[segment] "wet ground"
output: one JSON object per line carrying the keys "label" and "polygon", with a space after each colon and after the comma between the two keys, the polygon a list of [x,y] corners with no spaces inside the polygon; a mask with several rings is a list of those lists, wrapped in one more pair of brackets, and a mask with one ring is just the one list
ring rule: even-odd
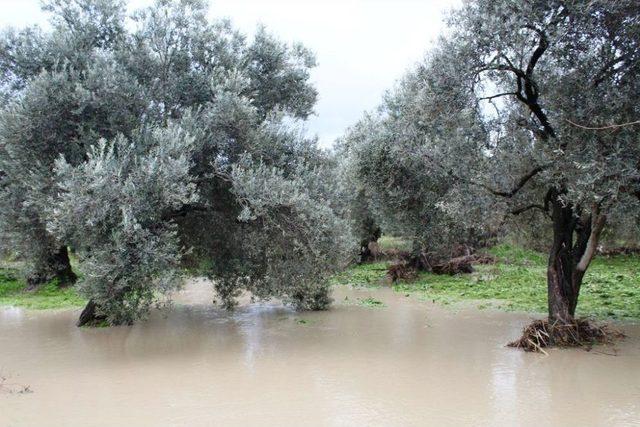
{"label": "wet ground", "polygon": [[[640,325],[621,325],[629,337],[613,347],[598,347],[589,352],[581,350],[554,350],[548,356],[529,354],[503,346],[517,335],[532,316],[501,312],[442,308],[386,289],[374,290],[336,289],[334,309],[320,313],[297,313],[276,305],[245,305],[232,315],[212,307],[210,286],[196,281],[177,297],[176,305],[169,313],[155,313],[149,321],[128,328],[80,329],[73,326],[79,312],[32,312],[15,309],[0,309],[0,376],[6,377],[0,389],[0,426],[326,426],[640,426]],[[380,308],[368,297],[385,303]]]}

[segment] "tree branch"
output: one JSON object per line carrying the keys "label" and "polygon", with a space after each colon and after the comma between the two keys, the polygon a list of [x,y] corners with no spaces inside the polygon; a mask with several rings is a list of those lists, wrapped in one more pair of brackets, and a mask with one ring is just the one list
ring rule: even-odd
{"label": "tree branch", "polygon": [[629,52],[613,59],[606,63],[594,79],[592,85],[593,87],[597,87],[601,83],[607,78],[612,75],[616,73],[620,69],[613,68],[618,64],[625,61],[631,57],[631,53]]}
{"label": "tree branch", "polygon": [[506,93],[502,93],[489,96],[485,97],[481,97],[477,99],[480,100],[492,100],[492,99],[504,96],[508,96],[511,95],[516,96],[519,94],[516,92],[504,92]]}
{"label": "tree branch", "polygon": [[533,75],[534,70],[538,62],[549,46],[549,42],[545,32],[531,25],[526,25],[524,27],[532,30],[538,34],[539,38],[538,46],[537,46],[528,63],[526,71],[526,75],[527,79],[531,79]]}
{"label": "tree branch", "polygon": [[549,168],[550,164],[538,166],[520,178],[515,186],[509,191],[502,191],[496,190],[485,184],[479,184],[484,188],[494,195],[507,198],[511,198],[519,192],[527,183],[530,180],[534,177],[539,173]]}
{"label": "tree branch", "polygon": [[452,170],[446,168],[434,160],[431,156],[426,153],[422,153],[422,156],[426,158],[432,165],[440,169],[449,176],[457,180],[480,187],[488,191],[493,195],[507,198],[511,198],[517,194],[527,183],[531,179],[541,172],[550,168],[553,163],[550,163],[536,167],[528,173],[522,176],[512,190],[506,191],[501,191],[493,188],[486,184],[462,177],[458,175]]}
{"label": "tree branch", "polygon": [[539,95],[538,85],[533,77],[536,66],[550,45],[548,38],[545,32],[531,25],[525,25],[525,28],[531,29],[538,34],[539,38],[537,46],[527,64],[526,70],[515,67],[511,61],[503,54],[498,55],[496,59],[501,58],[508,63],[492,65],[495,59],[488,65],[477,70],[476,74],[486,71],[508,71],[513,73],[516,77],[517,87],[517,91],[510,93],[515,96],[528,107],[531,112],[538,120],[543,129],[540,133],[542,138],[556,137],[556,133],[547,116],[538,101]]}
{"label": "tree branch", "polygon": [[510,212],[512,215],[517,216],[521,214],[530,210],[537,209],[541,211],[547,215],[548,217],[548,209],[546,209],[543,205],[537,204],[532,204],[527,206],[516,209]]}
{"label": "tree branch", "polygon": [[592,207],[591,222],[592,220],[591,229],[591,233],[584,252],[576,268],[580,272],[584,273],[587,269],[595,254],[597,248],[599,237],[603,229],[606,222],[606,215],[600,213],[600,209],[597,204]]}
{"label": "tree branch", "polygon": [[573,126],[583,129],[588,130],[605,130],[616,129],[624,127],[636,125],[640,125],[640,120],[636,121],[619,124],[614,124],[606,126],[598,127],[593,127],[581,125],[574,122],[568,119],[564,120]]}

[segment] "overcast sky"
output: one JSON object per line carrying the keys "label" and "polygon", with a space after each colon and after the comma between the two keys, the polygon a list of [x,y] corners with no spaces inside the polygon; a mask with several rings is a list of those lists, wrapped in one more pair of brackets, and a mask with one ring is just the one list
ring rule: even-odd
{"label": "overcast sky", "polygon": [[[252,35],[259,22],[285,41],[300,41],[315,52],[319,65],[313,72],[313,80],[319,92],[320,98],[308,126],[310,133],[319,135],[321,145],[328,147],[351,125],[359,119],[364,111],[373,109],[380,101],[381,97],[406,70],[422,58],[426,50],[444,28],[443,19],[445,13],[460,2],[458,0],[223,0],[211,0],[211,17],[229,17],[240,30]],[[47,21],[39,9],[40,0],[0,0],[0,25],[23,26],[36,23],[43,24]],[[151,4],[154,0],[129,0],[132,9]]]}

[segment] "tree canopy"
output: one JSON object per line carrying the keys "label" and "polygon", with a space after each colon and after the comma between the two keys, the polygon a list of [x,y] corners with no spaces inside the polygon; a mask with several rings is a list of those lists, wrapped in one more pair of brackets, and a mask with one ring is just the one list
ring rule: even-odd
{"label": "tree canopy", "polygon": [[81,318],[81,323],[106,320],[110,324],[131,323],[179,285],[182,271],[211,276],[226,308],[234,306],[237,295],[248,289],[257,298],[279,297],[299,308],[325,308],[329,301],[326,277],[348,259],[351,246],[346,223],[335,214],[328,197],[330,186],[322,180],[331,159],[300,131],[298,122],[310,116],[318,93],[309,83],[309,69],[316,64],[313,55],[301,45],[286,45],[260,28],[251,42],[225,21],[209,22],[205,2],[197,0],[158,0],[151,6],[134,13],[128,25],[124,2],[112,0],[79,0],[68,2],[48,1],[44,8],[51,13],[52,32],[34,28],[5,31],[0,42],[0,65],[4,104],[0,116],[0,168],[3,172],[1,209],[3,233],[31,264],[33,285],[55,278],[73,281],[76,277],[61,277],[61,272],[70,270],[66,247],[71,247],[79,258],[80,292],[91,301]]}
{"label": "tree canopy", "polygon": [[[360,181],[369,185],[373,209],[384,221],[411,226],[425,233],[423,251],[444,237],[445,248],[457,240],[445,233],[473,228],[490,232],[511,215],[528,222],[534,212],[544,216],[552,233],[548,276],[550,320],[570,323],[575,312],[582,278],[594,255],[608,215],[617,211],[637,216],[640,156],[637,126],[640,65],[637,46],[640,41],[640,8],[636,2],[533,1],[529,2],[468,0],[449,17],[450,33],[442,38],[421,64],[411,71],[385,99],[379,111],[357,123],[346,138]],[[403,234],[415,237],[419,232],[408,230]]]}

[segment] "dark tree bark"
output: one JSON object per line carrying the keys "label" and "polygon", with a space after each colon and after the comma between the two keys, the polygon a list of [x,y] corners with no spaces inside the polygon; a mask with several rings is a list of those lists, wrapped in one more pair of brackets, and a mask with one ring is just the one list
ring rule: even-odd
{"label": "dark tree bark", "polygon": [[375,257],[372,250],[371,251],[370,244],[371,242],[367,240],[362,240],[360,243],[360,256],[359,263],[363,263],[368,262],[374,260]]}
{"label": "dark tree bark", "polygon": [[94,326],[98,323],[104,320],[104,316],[97,316],[97,306],[93,300],[90,300],[85,307],[81,313],[77,325],[78,327],[87,326]]}
{"label": "dark tree bark", "polygon": [[33,289],[52,280],[57,279],[60,287],[73,285],[77,280],[77,276],[73,271],[71,266],[67,246],[60,246],[57,251],[48,256],[43,265],[39,266],[36,271],[31,274],[27,279],[28,288]]}
{"label": "dark tree bark", "polygon": [[563,206],[562,202],[557,199],[559,195],[554,191],[553,197],[557,200],[552,201],[553,242],[550,252],[547,273],[549,320],[567,323],[572,320],[574,313],[571,309],[577,299],[581,283],[573,283],[573,271],[575,267],[572,254],[574,226],[573,209],[569,206]]}
{"label": "dark tree bark", "polygon": [[359,262],[362,263],[371,261],[376,259],[376,255],[371,249],[371,244],[377,242],[380,237],[381,237],[382,233],[381,229],[371,220],[366,223],[367,230],[369,231],[368,235],[360,241],[360,258]]}
{"label": "dark tree bark", "polygon": [[551,323],[568,324],[573,322],[584,275],[595,253],[599,237],[606,220],[605,216],[601,215],[597,206],[593,207],[590,214],[579,216],[573,207],[560,199],[563,192],[554,189],[550,193],[551,214],[553,223],[553,244],[550,251],[547,274],[549,319]]}
{"label": "dark tree bark", "polygon": [[[76,324],[78,327],[87,326],[100,326],[108,317],[102,313],[100,313],[99,306],[92,298],[82,311]],[[130,291],[130,287],[125,287],[110,297],[116,300],[122,298]],[[114,280],[115,283],[120,277],[119,274]]]}

